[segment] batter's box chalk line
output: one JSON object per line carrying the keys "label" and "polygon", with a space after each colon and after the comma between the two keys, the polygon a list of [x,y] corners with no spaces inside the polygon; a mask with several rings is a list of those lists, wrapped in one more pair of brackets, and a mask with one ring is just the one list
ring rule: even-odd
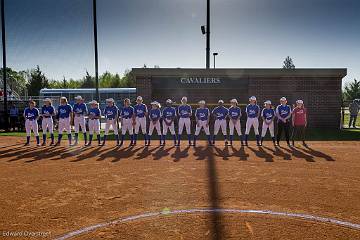
{"label": "batter's box chalk line", "polygon": [[294,218],[317,222],[326,223],[346,227],[358,230],[360,230],[360,224],[357,224],[336,219],[316,216],[308,214],[304,214],[287,212],[279,212],[268,210],[253,210],[231,209],[224,209],[220,208],[214,209],[194,209],[172,210],[166,207],[163,211],[146,213],[131,216],[123,217],[107,222],[97,224],[82,228],[65,234],[54,239],[55,240],[62,240],[69,239],[73,237],[95,231],[95,230],[122,223],[127,222],[164,215],[194,214],[199,213],[216,213],[249,214],[267,215]]}

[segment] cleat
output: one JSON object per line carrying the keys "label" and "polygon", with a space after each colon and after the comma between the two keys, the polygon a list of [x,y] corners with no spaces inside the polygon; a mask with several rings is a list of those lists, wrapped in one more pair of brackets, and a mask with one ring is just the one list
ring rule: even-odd
{"label": "cleat", "polygon": [[46,143],[44,142],[40,145],[42,146],[46,146]]}
{"label": "cleat", "polygon": [[25,143],[24,146],[29,146],[31,144],[29,143]]}

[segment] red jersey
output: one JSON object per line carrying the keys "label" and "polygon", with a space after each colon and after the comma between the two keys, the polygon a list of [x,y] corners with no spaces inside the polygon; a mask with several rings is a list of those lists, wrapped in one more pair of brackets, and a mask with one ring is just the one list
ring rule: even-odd
{"label": "red jersey", "polygon": [[294,108],[292,113],[293,115],[294,125],[297,126],[305,126],[306,124],[307,118],[307,112],[306,108],[302,107],[304,108],[295,107],[297,108]]}

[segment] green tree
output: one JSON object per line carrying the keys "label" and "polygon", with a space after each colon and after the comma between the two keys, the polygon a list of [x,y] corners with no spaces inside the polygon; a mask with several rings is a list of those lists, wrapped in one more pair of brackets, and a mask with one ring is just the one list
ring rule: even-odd
{"label": "green tree", "polygon": [[347,84],[346,83],[344,94],[343,93],[345,100],[349,100],[360,99],[360,81],[359,81],[356,79],[354,79],[354,81]]}
{"label": "green tree", "polygon": [[27,84],[28,92],[29,96],[38,96],[41,89],[49,87],[49,82],[48,80],[40,69],[40,68],[38,65],[36,68],[31,70],[29,80]]}
{"label": "green tree", "polygon": [[[7,77],[8,89],[12,91],[15,95],[25,95],[26,87],[27,87],[26,84],[27,80],[26,79],[26,71],[20,71],[18,72],[10,68],[7,68]],[[0,69],[0,78],[1,86],[3,83],[3,78],[2,80],[3,74],[3,69]]]}
{"label": "green tree", "polygon": [[122,80],[122,87],[126,87],[130,88],[131,87],[135,87],[135,77],[132,72],[133,71],[127,70],[126,69],[123,77]]}
{"label": "green tree", "polygon": [[86,71],[86,75],[83,79],[82,81],[81,88],[95,88],[95,78],[94,78],[91,76],[90,75],[88,71]]}
{"label": "green tree", "polygon": [[295,66],[293,62],[292,57],[291,59],[288,55],[287,58],[284,60],[283,65],[283,69],[295,69]]}

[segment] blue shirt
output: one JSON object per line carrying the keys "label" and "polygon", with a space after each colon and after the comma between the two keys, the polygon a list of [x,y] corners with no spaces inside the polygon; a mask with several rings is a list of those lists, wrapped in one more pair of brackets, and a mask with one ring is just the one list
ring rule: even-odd
{"label": "blue shirt", "polygon": [[79,103],[81,104],[76,103],[73,108],[74,113],[81,115],[83,115],[87,114],[88,110],[86,104],[84,103]]}
{"label": "blue shirt", "polygon": [[229,110],[229,115],[231,119],[239,119],[237,118],[241,117],[241,109],[238,107],[230,107]]}
{"label": "blue shirt", "polygon": [[134,107],[134,109],[136,117],[142,118],[145,117],[145,113],[147,113],[148,112],[147,107],[145,104],[136,104]]}
{"label": "blue shirt", "polygon": [[68,104],[64,105],[59,105],[58,110],[59,119],[60,118],[69,118],[70,116],[71,111],[72,113],[72,107]]}
{"label": "blue shirt", "polygon": [[229,110],[223,106],[219,106],[215,108],[212,112],[213,116],[214,114],[216,118],[218,120],[224,120],[227,116],[229,114]]}
{"label": "blue shirt", "polygon": [[44,117],[49,117],[53,115],[55,113],[55,109],[52,105],[48,106],[44,105],[41,110],[41,114],[44,115],[48,115]]}
{"label": "blue shirt", "polygon": [[161,118],[161,113],[160,109],[151,109],[150,112],[149,116],[151,120],[159,120],[157,119]]}
{"label": "blue shirt", "polygon": [[197,108],[195,112],[195,115],[198,120],[203,121],[207,121],[209,118],[210,112],[208,108]]}
{"label": "blue shirt", "polygon": [[262,111],[261,115],[263,115],[261,116],[267,120],[270,120],[274,118],[275,117],[275,113],[274,109],[270,108],[271,109],[264,108]]}
{"label": "blue shirt", "polygon": [[106,106],[103,112],[105,117],[108,119],[115,119],[117,114],[118,114],[119,110],[117,106],[113,105],[114,106],[109,107],[111,106]]}
{"label": "blue shirt", "polygon": [[189,118],[191,116],[192,112],[191,106],[189,105],[180,105],[178,108],[178,113],[181,119],[182,118]]}
{"label": "blue shirt", "polygon": [[134,108],[132,106],[126,107],[124,106],[121,111],[121,117],[127,119],[132,118],[134,113]]}
{"label": "blue shirt", "polygon": [[176,111],[174,107],[165,107],[163,110],[163,114],[162,114],[164,118],[169,119],[167,120],[174,119],[176,116]]}
{"label": "blue shirt", "polygon": [[19,114],[19,112],[18,108],[14,107],[13,107],[11,108],[10,109],[10,116],[16,116],[16,118]]}
{"label": "blue shirt", "polygon": [[288,105],[278,105],[276,109],[276,112],[280,117],[285,119],[286,118],[290,116],[291,116],[291,107]]}
{"label": "blue shirt", "polygon": [[89,115],[90,119],[92,118],[99,117],[101,116],[101,112],[99,108],[90,108],[89,111]]}
{"label": "blue shirt", "polygon": [[30,109],[29,107],[25,109],[24,112],[25,118],[29,120],[35,120],[39,115],[39,110],[36,108],[34,108]]}
{"label": "blue shirt", "polygon": [[248,104],[246,108],[247,117],[250,118],[258,118],[259,113],[260,111],[260,107],[258,105],[254,104],[255,105],[249,104]]}

